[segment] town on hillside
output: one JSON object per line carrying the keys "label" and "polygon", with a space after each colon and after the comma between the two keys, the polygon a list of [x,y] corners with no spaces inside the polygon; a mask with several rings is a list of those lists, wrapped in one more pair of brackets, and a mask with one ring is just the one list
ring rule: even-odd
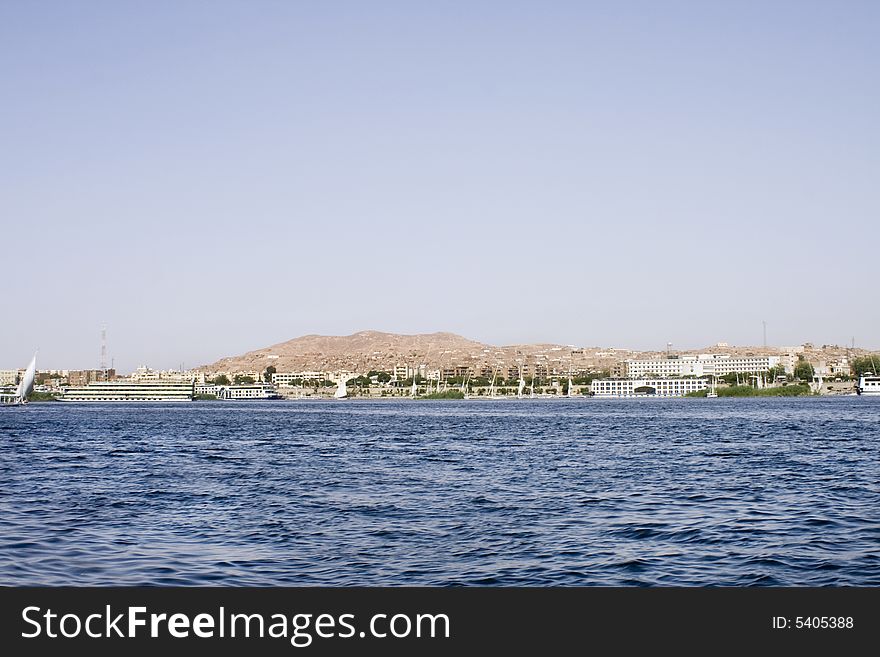
{"label": "town on hillside", "polygon": [[[36,370],[34,392],[36,398],[82,401],[153,400],[161,387],[161,399],[252,399],[349,397],[467,397],[472,398],[606,396],[734,396],[816,394],[856,394],[860,375],[877,372],[880,356],[859,348],[805,343],[794,347],[737,347],[722,342],[698,351],[675,351],[670,344],[662,351],[535,344],[496,347],[446,333],[407,336],[367,331],[348,336],[307,336],[193,369],[155,370],[143,365],[127,375],[106,367],[84,370]],[[24,369],[0,370],[0,395],[10,392],[23,378]],[[123,383],[128,384],[126,395],[120,397]]]}

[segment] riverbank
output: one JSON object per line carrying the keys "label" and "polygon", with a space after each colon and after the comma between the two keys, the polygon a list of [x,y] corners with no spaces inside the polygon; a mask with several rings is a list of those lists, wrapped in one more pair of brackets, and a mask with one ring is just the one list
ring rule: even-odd
{"label": "riverbank", "polygon": [[465,398],[463,393],[459,390],[448,390],[446,391],[432,393],[418,397],[418,399],[431,400],[461,400]]}
{"label": "riverbank", "polygon": [[[788,385],[779,387],[758,389],[748,386],[738,386],[722,387],[716,388],[718,397],[790,397],[811,395],[815,395],[807,384],[797,384],[795,385]],[[708,392],[707,388],[689,393],[685,396],[690,397],[707,397]]]}

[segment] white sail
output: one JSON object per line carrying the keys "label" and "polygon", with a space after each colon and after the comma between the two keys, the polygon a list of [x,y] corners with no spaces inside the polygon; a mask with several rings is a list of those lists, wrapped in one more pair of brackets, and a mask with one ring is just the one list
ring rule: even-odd
{"label": "white sail", "polygon": [[522,399],[524,389],[525,389],[526,384],[525,379],[521,378],[519,380],[518,397]]}
{"label": "white sail", "polygon": [[415,375],[413,377],[413,381],[411,391],[411,397],[415,398],[417,393],[417,385]]}
{"label": "white sail", "polygon": [[569,376],[568,381],[567,397],[571,397],[572,395],[572,389],[573,385],[571,376],[570,378]]}
{"label": "white sail", "polygon": [[338,385],[334,395],[335,398],[340,399],[348,397],[347,387],[345,378],[343,377],[338,381]]}
{"label": "white sail", "polygon": [[20,401],[26,401],[29,396],[33,391],[36,371],[36,354],[35,354],[19,384],[16,395]]}

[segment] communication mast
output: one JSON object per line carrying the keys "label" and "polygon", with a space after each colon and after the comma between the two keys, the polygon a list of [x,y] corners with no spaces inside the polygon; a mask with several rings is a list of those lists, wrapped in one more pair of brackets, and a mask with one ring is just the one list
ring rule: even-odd
{"label": "communication mast", "polygon": [[101,331],[101,346],[100,369],[102,372],[105,382],[107,378],[107,366],[106,359],[107,361],[106,342],[106,325],[103,325]]}

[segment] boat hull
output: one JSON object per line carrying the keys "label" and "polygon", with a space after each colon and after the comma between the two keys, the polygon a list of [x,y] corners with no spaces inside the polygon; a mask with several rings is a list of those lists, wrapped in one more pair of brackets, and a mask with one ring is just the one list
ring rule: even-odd
{"label": "boat hull", "polygon": [[84,399],[57,397],[56,401],[67,403],[100,404],[107,403],[115,404],[116,403],[162,403],[177,402],[184,403],[193,401],[192,399],[170,398],[166,399],[158,398],[143,399],[131,398],[109,399],[104,398],[100,399]]}

